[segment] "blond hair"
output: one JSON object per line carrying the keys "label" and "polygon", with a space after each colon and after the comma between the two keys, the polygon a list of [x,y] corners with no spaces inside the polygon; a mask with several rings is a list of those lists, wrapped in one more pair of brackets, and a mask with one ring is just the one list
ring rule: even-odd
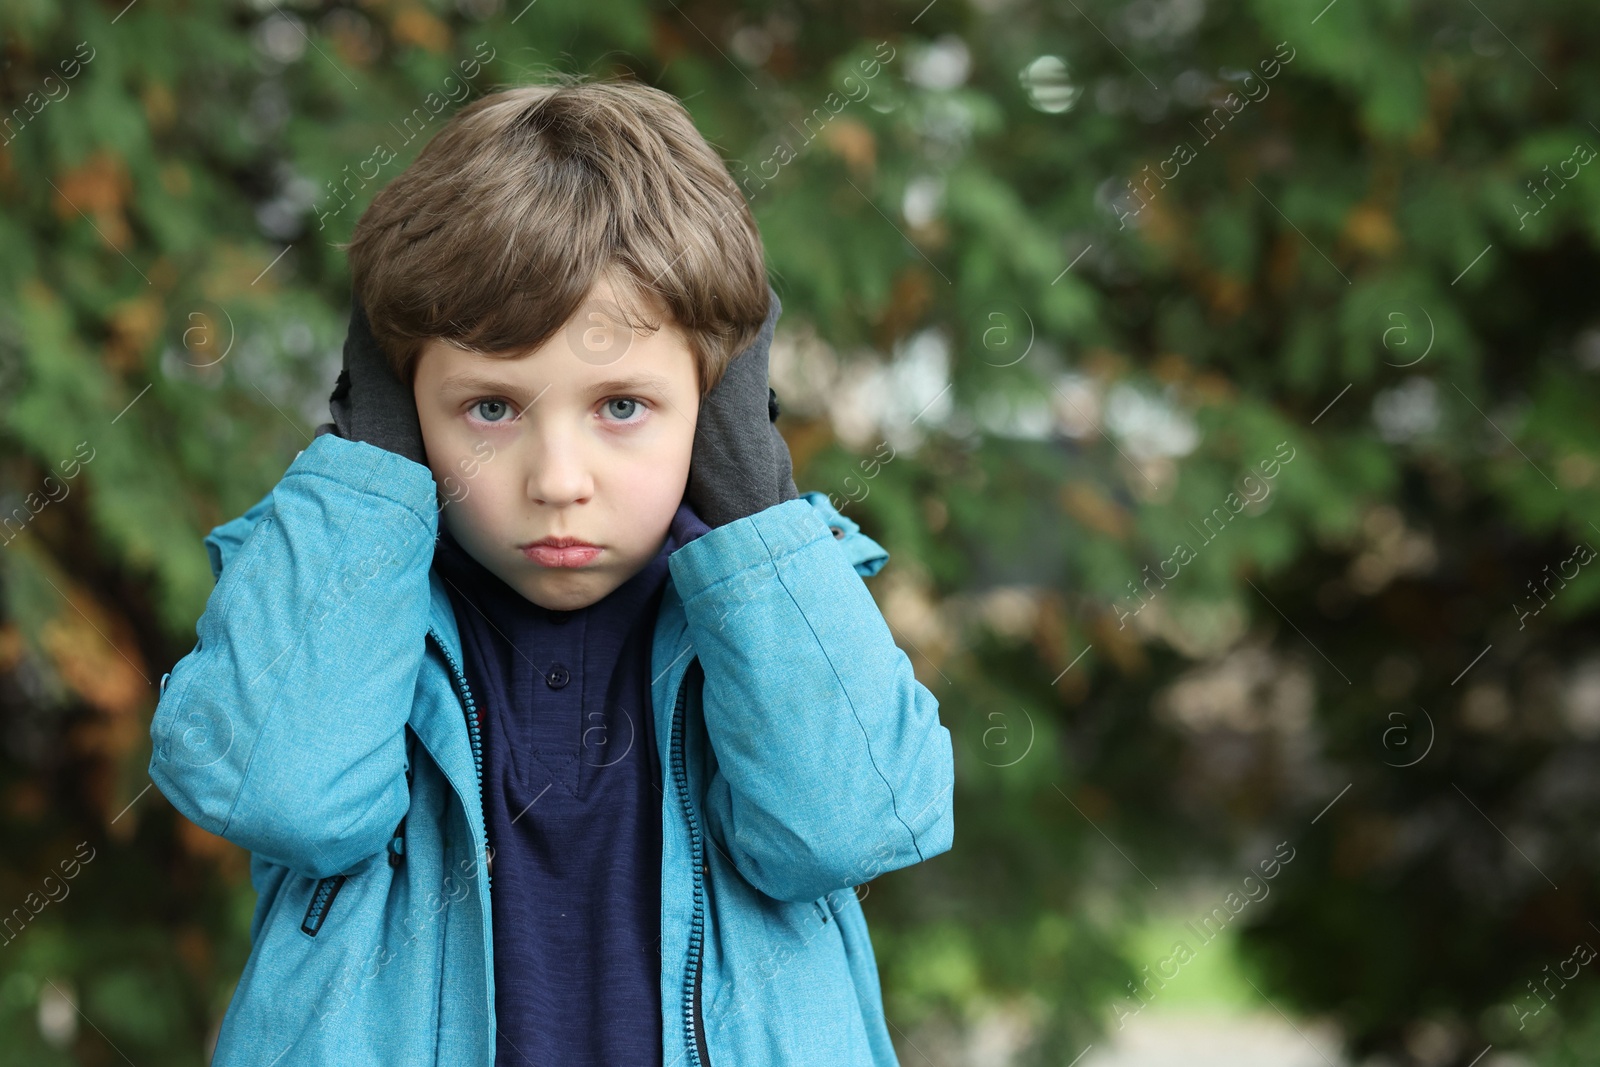
{"label": "blond hair", "polygon": [[694,355],[702,397],[719,381],[729,361],[756,338],[770,305],[763,248],[752,214],[722,160],[700,135],[683,105],[673,95],[635,81],[595,82],[570,74],[554,84],[509,88],[481,97],[452,116],[407,168],[376,195],[343,248],[348,252],[353,288],[398,379],[410,385],[422,349],[434,338],[477,353],[519,355],[544,343],[577,313],[597,280],[610,279],[630,324],[664,314],[683,332]]}

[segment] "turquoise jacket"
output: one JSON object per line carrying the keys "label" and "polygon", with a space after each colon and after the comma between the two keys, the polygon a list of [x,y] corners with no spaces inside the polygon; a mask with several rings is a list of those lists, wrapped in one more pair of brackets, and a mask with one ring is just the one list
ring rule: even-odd
{"label": "turquoise jacket", "polygon": [[[452,606],[431,565],[439,517],[435,482],[428,468],[372,445],[325,434],[315,438],[266,497],[204,540],[218,581],[197,624],[197,644],[161,681],[149,771],[157,787],[194,823],[249,850],[256,901],[248,959],[223,1019],[214,1066],[494,1067],[495,1028],[490,891],[493,855],[485,851],[480,737]],[[855,886],[953,847],[953,753],[934,698],[917,680],[862,580],[881,569],[888,554],[815,491],[715,529],[671,554],[651,650],[654,724],[662,760],[661,999],[666,1067],[881,1067],[897,1063],[884,1017],[875,960]]]}

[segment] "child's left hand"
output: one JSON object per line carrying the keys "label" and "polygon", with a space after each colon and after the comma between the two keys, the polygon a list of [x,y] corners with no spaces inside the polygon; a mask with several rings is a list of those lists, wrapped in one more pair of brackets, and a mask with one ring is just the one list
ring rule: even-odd
{"label": "child's left hand", "polygon": [[787,445],[774,424],[775,414],[769,383],[769,350],[782,303],[769,284],[769,313],[756,340],[731,361],[724,375],[699,406],[686,498],[692,510],[713,529],[799,496],[792,475],[792,464]]}

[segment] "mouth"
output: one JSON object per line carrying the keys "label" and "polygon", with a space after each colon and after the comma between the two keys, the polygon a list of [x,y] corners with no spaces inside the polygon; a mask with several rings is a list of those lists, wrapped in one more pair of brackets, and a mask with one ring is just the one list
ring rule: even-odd
{"label": "mouth", "polygon": [[576,568],[589,564],[603,551],[602,547],[573,537],[548,537],[519,547],[520,551],[532,562],[547,568]]}

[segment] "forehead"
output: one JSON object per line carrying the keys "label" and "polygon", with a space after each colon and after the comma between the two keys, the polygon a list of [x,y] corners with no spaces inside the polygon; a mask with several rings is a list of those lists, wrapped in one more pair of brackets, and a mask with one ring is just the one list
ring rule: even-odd
{"label": "forehead", "polygon": [[697,368],[690,349],[681,332],[669,324],[648,335],[601,323],[587,326],[575,320],[535,349],[489,353],[468,352],[440,339],[432,339],[423,349],[419,370],[437,390],[456,392],[475,392],[549,387],[588,390],[694,391],[697,385]]}

